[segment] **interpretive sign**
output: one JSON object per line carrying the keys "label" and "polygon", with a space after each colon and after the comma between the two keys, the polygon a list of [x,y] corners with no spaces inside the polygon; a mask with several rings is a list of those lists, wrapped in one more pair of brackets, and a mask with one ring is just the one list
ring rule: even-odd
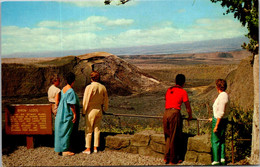
{"label": "interpretive sign", "polygon": [[52,122],[51,109],[51,105],[49,104],[18,104],[16,105],[11,105],[5,108],[5,110],[6,134],[17,135],[31,135],[48,134],[52,135]]}

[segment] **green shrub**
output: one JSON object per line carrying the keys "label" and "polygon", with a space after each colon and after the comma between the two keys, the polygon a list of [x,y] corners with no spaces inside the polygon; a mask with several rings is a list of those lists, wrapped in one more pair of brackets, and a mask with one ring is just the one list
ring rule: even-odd
{"label": "green shrub", "polygon": [[[250,157],[251,151],[251,142],[252,134],[251,136],[252,130],[252,121],[253,111],[244,111],[237,107],[232,107],[231,110],[230,117],[229,115],[230,124],[228,124],[226,134],[226,156],[228,161],[232,161],[232,136],[233,134],[233,139],[234,157],[234,161],[236,162],[246,158],[246,157]],[[239,140],[241,139],[250,139],[248,140]]]}

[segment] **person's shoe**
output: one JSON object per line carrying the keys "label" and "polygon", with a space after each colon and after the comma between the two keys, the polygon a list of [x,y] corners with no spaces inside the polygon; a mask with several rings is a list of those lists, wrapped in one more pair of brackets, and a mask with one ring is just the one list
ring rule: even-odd
{"label": "person's shoe", "polygon": [[75,153],[68,151],[66,152],[62,152],[62,156],[71,156],[75,155]]}
{"label": "person's shoe", "polygon": [[183,162],[183,160],[179,160],[178,163],[178,164]]}
{"label": "person's shoe", "polygon": [[169,165],[176,165],[178,163],[169,162]]}
{"label": "person's shoe", "polygon": [[221,163],[214,161],[210,164],[213,165],[221,165],[219,164]]}
{"label": "person's shoe", "polygon": [[90,149],[87,149],[85,150],[81,153],[87,154],[91,154],[91,153]]}
{"label": "person's shoe", "polygon": [[97,153],[98,151],[97,147],[94,147],[94,153]]}
{"label": "person's shoe", "polygon": [[223,165],[226,165],[226,163],[225,159],[221,159],[221,163],[219,164]]}

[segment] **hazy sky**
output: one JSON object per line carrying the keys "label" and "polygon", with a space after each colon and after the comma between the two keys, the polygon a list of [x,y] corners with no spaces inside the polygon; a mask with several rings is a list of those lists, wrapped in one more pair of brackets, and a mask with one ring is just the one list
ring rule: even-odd
{"label": "hazy sky", "polygon": [[124,47],[132,46],[164,44],[215,39],[231,38],[243,36],[247,33],[247,29],[241,26],[240,22],[233,18],[233,14],[223,15],[225,11],[218,2],[216,5],[209,0],[133,0],[123,5],[117,5],[117,1],[110,5],[104,5],[104,0],[86,0],[84,1],[5,1],[1,3],[1,49],[2,55],[24,52],[33,52],[52,51],[71,50]]}

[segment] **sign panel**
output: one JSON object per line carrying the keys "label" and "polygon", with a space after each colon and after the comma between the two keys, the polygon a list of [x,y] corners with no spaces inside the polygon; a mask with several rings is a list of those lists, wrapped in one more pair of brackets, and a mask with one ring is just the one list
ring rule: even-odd
{"label": "sign panel", "polygon": [[16,135],[14,134],[24,135],[45,134],[52,134],[52,122],[51,109],[51,105],[49,104],[33,104],[29,105],[25,104],[17,105],[12,105],[5,108],[6,135],[7,134],[11,134]]}

